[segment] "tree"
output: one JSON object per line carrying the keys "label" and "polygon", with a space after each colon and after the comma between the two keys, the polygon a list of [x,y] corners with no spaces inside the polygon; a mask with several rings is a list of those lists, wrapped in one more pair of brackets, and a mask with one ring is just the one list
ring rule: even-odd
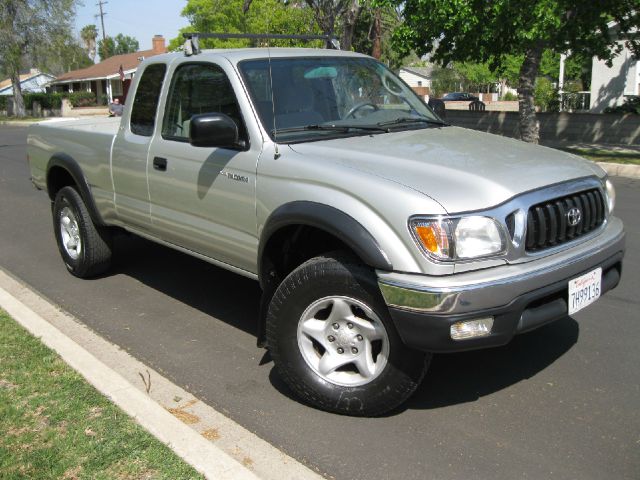
{"label": "tree", "polygon": [[16,116],[21,117],[25,115],[24,103],[20,83],[20,74],[25,56],[46,48],[58,37],[71,32],[71,24],[75,16],[76,0],[1,0],[0,5],[0,68],[6,71],[12,81]]}
{"label": "tree", "polygon": [[[303,3],[290,2],[286,4],[279,0],[254,0],[250,2],[246,0],[188,0],[187,4],[181,14],[189,20],[190,26],[181,30],[181,34],[188,32],[258,33],[293,34],[320,34],[319,30],[314,24],[313,11]],[[227,48],[257,46],[258,42],[242,39],[221,40],[217,39],[201,39],[200,44],[201,48]],[[269,41],[270,46],[299,46],[310,45],[309,43],[287,40]],[[170,41],[169,50],[177,50],[185,42],[181,35]]]}
{"label": "tree", "polygon": [[87,25],[81,29],[80,34],[81,39],[83,43],[88,56],[93,60],[96,54],[96,39],[98,35],[98,31],[96,25],[92,24],[91,25]]}
{"label": "tree", "polygon": [[405,24],[397,30],[394,39],[396,45],[404,51],[414,49],[421,54],[433,51],[435,59],[446,64],[454,60],[490,62],[497,67],[507,55],[523,55],[523,60],[518,73],[518,90],[520,109],[520,135],[523,140],[536,143],[539,138],[534,106],[534,85],[545,49],[561,52],[571,51],[578,54],[598,57],[609,61],[620,52],[608,22],[615,21],[617,30],[636,53],[640,53],[640,37],[627,35],[635,28],[640,28],[640,15],[637,0],[600,0],[594,5],[587,4],[582,0],[494,0],[490,2],[474,0],[388,0],[404,7]]}
{"label": "tree", "polygon": [[98,41],[98,53],[102,61],[112,56],[117,55],[132,53],[139,51],[139,42],[134,38],[120,33],[114,37],[107,37],[103,40]]}

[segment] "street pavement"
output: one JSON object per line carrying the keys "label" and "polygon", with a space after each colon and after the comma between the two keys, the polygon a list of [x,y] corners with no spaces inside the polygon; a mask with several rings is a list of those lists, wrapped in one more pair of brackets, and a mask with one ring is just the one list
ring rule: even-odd
{"label": "street pavement", "polygon": [[24,128],[0,126],[0,266],[79,319],[84,324],[283,451],[328,476],[337,479],[526,478],[637,479],[640,468],[640,350],[636,347],[640,334],[640,259],[639,180],[614,177],[618,195],[616,214],[624,220],[627,232],[627,254],[621,286],[578,314],[519,337],[505,347],[481,351],[435,356],[429,373],[413,398],[397,411],[378,419],[357,419],[320,412],[297,402],[276,375],[268,354],[255,346],[255,325],[259,300],[258,284],[185,255],[134,237],[121,237],[116,244],[116,263],[111,273],[95,280],[79,280],[66,273],[54,242],[48,197],[31,186],[26,161]]}

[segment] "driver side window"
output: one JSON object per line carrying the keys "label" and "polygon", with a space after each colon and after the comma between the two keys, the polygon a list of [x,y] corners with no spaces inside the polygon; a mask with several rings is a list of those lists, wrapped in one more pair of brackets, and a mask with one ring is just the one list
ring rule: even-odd
{"label": "driver side window", "polygon": [[189,141],[189,133],[191,116],[204,113],[223,113],[231,117],[238,126],[239,139],[247,140],[246,130],[235,94],[227,76],[221,68],[213,64],[199,64],[185,64],[179,67],[174,74],[172,83],[167,101],[162,131],[162,137],[169,140],[184,141]]}

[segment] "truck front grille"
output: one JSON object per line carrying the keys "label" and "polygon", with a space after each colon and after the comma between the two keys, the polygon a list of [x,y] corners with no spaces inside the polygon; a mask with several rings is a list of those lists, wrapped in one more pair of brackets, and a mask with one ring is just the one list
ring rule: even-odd
{"label": "truck front grille", "polygon": [[560,245],[584,235],[594,230],[603,224],[605,217],[605,203],[601,193],[598,189],[592,189],[540,203],[530,207],[527,215],[526,252],[533,252]]}

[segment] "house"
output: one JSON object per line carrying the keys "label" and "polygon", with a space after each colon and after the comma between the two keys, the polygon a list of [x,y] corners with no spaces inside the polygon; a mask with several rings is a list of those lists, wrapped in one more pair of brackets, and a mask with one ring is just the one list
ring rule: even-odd
{"label": "house", "polygon": [[155,35],[152,40],[153,49],[126,54],[112,56],[101,62],[86,68],[68,72],[58,77],[48,85],[53,92],[68,92],[89,91],[95,93],[97,100],[102,99],[104,95],[109,103],[116,97],[125,100],[132,79],[141,61],[149,57],[167,52],[164,36],[160,35]]}
{"label": "house", "polygon": [[[590,99],[590,111],[594,113],[601,113],[608,107],[615,107],[623,104],[627,97],[640,95],[640,58],[636,57],[633,53],[625,44],[625,39],[620,37],[616,44],[621,48],[620,52],[613,60],[612,66],[608,67],[605,62],[594,57],[592,69]],[[618,26],[616,22],[610,22],[609,26],[612,36],[619,36],[616,31]],[[629,35],[636,35],[640,32],[636,29],[631,31]]]}
{"label": "house", "polygon": [[419,95],[424,96],[428,96],[430,93],[432,85],[432,72],[434,68],[431,64],[424,67],[401,67],[399,71],[399,77],[403,80]]}
{"label": "house", "polygon": [[[52,75],[40,72],[38,69],[31,69],[29,73],[20,75],[20,85],[23,93],[40,93],[45,92],[45,85],[56,78]],[[10,78],[0,82],[0,95],[13,95],[13,84]]]}

